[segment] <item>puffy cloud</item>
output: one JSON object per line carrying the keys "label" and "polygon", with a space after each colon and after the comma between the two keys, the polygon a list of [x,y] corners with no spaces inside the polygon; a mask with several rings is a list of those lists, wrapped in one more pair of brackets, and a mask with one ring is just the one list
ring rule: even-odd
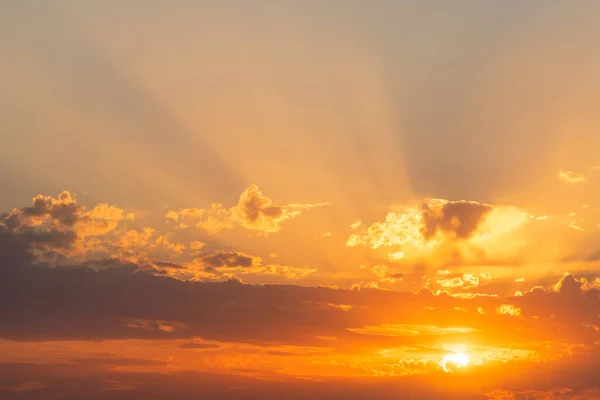
{"label": "puffy cloud", "polygon": [[452,201],[441,199],[424,200],[419,208],[412,207],[399,212],[389,212],[383,221],[375,223],[349,236],[346,243],[349,248],[364,245],[373,249],[392,248],[392,252],[387,255],[391,261],[417,262],[445,264],[463,262],[467,260],[478,261],[493,254],[509,251],[516,251],[513,246],[508,248],[494,244],[497,240],[515,231],[530,221],[528,214],[513,206],[493,206],[473,201]]}
{"label": "puffy cloud", "polygon": [[[317,269],[275,264],[265,264],[261,258],[229,250],[215,250],[215,244],[209,245],[193,239],[186,244],[174,240],[173,233],[161,233],[157,229],[149,227],[138,229],[117,229],[118,223],[134,217],[115,206],[100,204],[92,208],[77,204],[68,191],[57,197],[35,196],[32,206],[14,209],[10,214],[0,214],[0,250],[4,255],[1,262],[32,260],[58,266],[80,264],[95,268],[102,268],[126,265],[155,274],[167,276],[183,280],[220,280],[243,277],[252,281],[262,280],[273,281],[302,279],[313,273]],[[185,210],[184,215],[198,215]]]}
{"label": "puffy cloud", "polygon": [[472,201],[451,201],[436,199],[428,202],[424,202],[422,216],[421,232],[426,241],[435,237],[438,232],[446,233],[459,239],[466,239],[472,237],[482,220],[484,216],[492,210],[492,206]]}
{"label": "puffy cloud", "polygon": [[309,204],[293,204],[282,206],[275,206],[270,198],[264,196],[259,188],[255,185],[250,185],[241,195],[237,205],[232,210],[232,218],[248,229],[253,229],[265,232],[276,232],[280,230],[282,222],[297,217],[304,210],[327,205],[327,203]]}
{"label": "puffy cloud", "polygon": [[64,191],[56,198],[39,194],[32,199],[32,206],[14,209],[8,214],[0,214],[0,232],[5,232],[5,236],[11,234],[15,240],[19,240],[30,250],[45,258],[86,253],[89,249],[89,244],[93,242],[95,237],[102,236],[114,231],[120,221],[133,220],[133,213],[125,213],[122,209],[106,204],[99,204],[91,209],[77,203],[73,195],[69,191]]}
{"label": "puffy cloud", "polygon": [[169,220],[176,222],[191,220],[196,222],[195,226],[202,228],[212,233],[233,228],[236,224],[250,230],[254,230],[266,233],[274,233],[279,231],[283,222],[294,218],[300,215],[302,211],[317,207],[329,205],[327,203],[305,204],[274,205],[272,200],[263,194],[257,185],[250,185],[241,195],[236,206],[227,209],[220,203],[213,204],[210,209],[199,209],[191,208],[179,210],[171,210],[164,216]]}
{"label": "puffy cloud", "polygon": [[384,247],[403,246],[409,244],[419,247],[423,245],[425,240],[421,232],[422,222],[422,213],[418,210],[410,209],[404,212],[392,212],[388,213],[384,221],[374,223],[360,233],[350,235],[347,241],[347,246],[352,247],[360,245],[366,245],[374,249]]}
{"label": "puffy cloud", "polygon": [[561,169],[558,173],[557,177],[561,181],[568,184],[577,183],[579,183],[585,181],[585,177],[582,174],[578,173],[568,170]]}
{"label": "puffy cloud", "polygon": [[363,244],[375,249],[383,246],[387,247],[411,245],[417,247],[422,247],[440,236],[458,239],[467,239],[473,236],[484,218],[494,207],[471,201],[452,201],[441,199],[431,199],[423,202],[419,209],[410,208],[402,212],[389,212],[384,221],[374,223],[361,233],[351,235],[346,244],[351,247]]}

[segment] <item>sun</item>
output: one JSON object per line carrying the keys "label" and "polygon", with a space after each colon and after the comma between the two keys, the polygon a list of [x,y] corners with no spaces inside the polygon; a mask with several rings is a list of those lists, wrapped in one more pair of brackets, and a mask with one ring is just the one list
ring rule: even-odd
{"label": "sun", "polygon": [[467,367],[470,361],[468,356],[463,353],[453,353],[445,356],[440,363],[440,366],[447,372],[451,372],[456,369],[463,368]]}

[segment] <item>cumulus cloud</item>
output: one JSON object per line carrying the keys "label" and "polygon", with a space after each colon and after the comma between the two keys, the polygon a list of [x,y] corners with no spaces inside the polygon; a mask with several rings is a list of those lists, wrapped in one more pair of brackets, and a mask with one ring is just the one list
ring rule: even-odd
{"label": "cumulus cloud", "polygon": [[490,253],[502,250],[489,245],[505,235],[513,232],[530,220],[528,214],[512,206],[494,206],[473,201],[453,201],[441,199],[427,199],[418,207],[407,208],[403,211],[387,213],[384,221],[375,223],[350,235],[345,243],[349,248],[363,245],[372,249],[391,248],[387,257],[392,261],[415,261],[415,257],[427,262],[454,263],[469,259],[476,260],[481,259]]}
{"label": "cumulus cloud", "polygon": [[162,233],[151,227],[136,229],[117,229],[119,222],[134,218],[115,206],[100,204],[91,208],[78,204],[69,192],[64,192],[56,198],[45,196],[36,196],[31,207],[16,208],[9,214],[0,214],[0,251],[3,255],[3,263],[21,262],[25,260],[63,267],[78,263],[94,269],[123,266],[183,280],[204,280],[217,281],[235,278],[256,279],[260,278],[272,281],[302,279],[316,271],[316,269],[289,265],[265,264],[261,258],[240,252],[219,249],[196,240],[181,243],[173,238],[173,233]]}
{"label": "cumulus cloud", "polygon": [[426,241],[435,237],[438,232],[447,233],[459,239],[465,239],[471,237],[477,229],[485,215],[492,210],[492,206],[472,201],[450,201],[438,199],[423,203],[423,207],[421,227],[421,232]]}
{"label": "cumulus cloud", "polygon": [[64,191],[55,198],[50,196],[38,195],[33,198],[31,206],[13,209],[10,213],[0,215],[0,232],[4,232],[6,238],[9,234],[16,240],[20,241],[31,251],[36,251],[38,256],[61,256],[85,253],[89,248],[85,245],[94,241],[95,237],[105,235],[115,230],[120,221],[133,220],[133,213],[126,213],[120,208],[106,204],[99,204],[90,209],[83,205],[77,203],[73,195],[69,191]]}
{"label": "cumulus cloud", "polygon": [[375,223],[358,233],[350,235],[347,241],[347,246],[352,247],[360,245],[366,245],[374,249],[382,247],[402,246],[409,244],[416,246],[421,246],[425,241],[421,233],[422,216],[420,211],[414,209],[410,209],[405,212],[392,212],[388,213],[384,221]]}
{"label": "cumulus cloud", "polygon": [[89,211],[86,206],[78,204],[70,192],[64,191],[56,198],[39,194],[32,199],[32,206],[14,209],[10,214],[5,215],[0,224],[9,230],[14,231],[26,229],[42,229],[47,230],[56,229],[62,231],[70,230],[81,236],[89,236],[102,235],[115,229],[119,221],[134,218],[133,213],[125,213],[122,209],[103,203],[96,206]]}
{"label": "cumulus cloud", "polygon": [[183,221],[194,221],[196,226],[213,233],[226,229],[230,229],[237,225],[250,230],[255,230],[264,233],[274,233],[279,231],[283,222],[297,217],[304,211],[316,207],[325,206],[329,203],[304,204],[274,205],[273,200],[264,195],[257,185],[250,185],[241,195],[236,206],[227,209],[220,203],[214,204],[208,209],[191,208],[179,210],[171,210],[166,215],[166,219],[185,225]]}
{"label": "cumulus cloud", "polygon": [[557,178],[561,181],[568,184],[578,183],[582,182],[586,180],[584,176],[582,174],[574,172],[569,170],[562,169],[557,173]]}
{"label": "cumulus cloud", "polygon": [[471,201],[452,201],[441,199],[430,199],[423,202],[420,208],[410,208],[402,212],[389,212],[384,221],[374,223],[361,233],[352,234],[346,244],[351,247],[361,244],[365,244],[372,248],[412,245],[418,247],[422,247],[440,235],[458,239],[467,239],[475,233],[485,215],[492,210],[493,206]]}

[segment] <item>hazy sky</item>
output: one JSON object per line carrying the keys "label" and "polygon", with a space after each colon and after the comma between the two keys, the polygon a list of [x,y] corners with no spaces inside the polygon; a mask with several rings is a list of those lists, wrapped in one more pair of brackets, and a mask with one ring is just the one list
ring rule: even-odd
{"label": "hazy sky", "polygon": [[[348,393],[372,393],[374,384],[381,399],[425,385],[432,391],[415,391],[414,398],[453,398],[512,399],[599,399],[600,321],[600,2],[594,1],[227,1],[0,1],[0,276],[0,326],[0,398],[29,399],[64,393],[71,397],[130,398],[153,392],[162,400],[160,387],[180,386],[183,398],[199,393],[195,382],[211,382],[214,398],[281,397],[291,386],[310,397],[347,398]],[[61,381],[74,370],[85,370],[71,386]],[[296,379],[330,380],[332,390]],[[519,377],[531,369],[535,376],[527,385]],[[350,376],[361,377],[366,386],[354,387]],[[225,387],[244,387],[231,397]]]}

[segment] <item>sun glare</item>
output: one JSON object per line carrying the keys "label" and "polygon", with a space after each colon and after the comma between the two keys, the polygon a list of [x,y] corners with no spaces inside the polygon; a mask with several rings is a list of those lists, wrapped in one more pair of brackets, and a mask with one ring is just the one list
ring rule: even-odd
{"label": "sun glare", "polygon": [[452,353],[454,354],[449,354],[444,357],[440,364],[443,369],[447,372],[451,372],[456,369],[460,368],[464,368],[468,366],[469,362],[469,358],[466,354],[462,353]]}

